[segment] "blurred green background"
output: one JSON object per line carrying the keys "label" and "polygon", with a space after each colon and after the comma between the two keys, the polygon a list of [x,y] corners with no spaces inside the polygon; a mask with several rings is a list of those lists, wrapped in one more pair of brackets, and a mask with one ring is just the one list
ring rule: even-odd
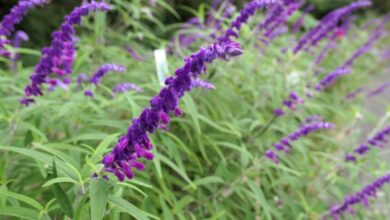
{"label": "blurred green background", "polygon": [[[30,35],[30,41],[26,46],[33,48],[40,48],[47,44],[50,40],[50,33],[57,29],[63,20],[63,17],[68,13],[76,6],[83,2],[80,0],[53,0],[51,3],[43,8],[31,11],[19,26],[19,29],[24,30]],[[189,12],[189,8],[197,9],[202,4],[207,3],[208,6],[212,1],[200,0],[166,0],[165,2],[169,3],[179,14],[181,18],[178,18],[169,13],[165,13],[166,16],[162,18],[164,24],[167,24],[180,22],[184,22],[194,15]],[[312,13],[315,17],[320,18],[332,10],[346,4],[350,3],[353,0],[310,0],[305,4],[311,4],[315,6],[315,9]],[[371,11],[382,14],[390,11],[390,0],[373,0],[374,4]],[[15,0],[0,0],[1,3],[0,12],[1,17],[9,11],[11,7],[18,2]],[[135,0],[140,4],[149,5],[149,0]],[[247,1],[238,1],[234,1],[238,8]],[[111,14],[112,20],[116,19],[115,14]]]}

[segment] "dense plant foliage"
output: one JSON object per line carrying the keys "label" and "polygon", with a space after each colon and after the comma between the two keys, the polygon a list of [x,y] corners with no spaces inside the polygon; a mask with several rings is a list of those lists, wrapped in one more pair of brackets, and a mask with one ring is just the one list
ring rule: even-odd
{"label": "dense plant foliage", "polygon": [[[388,100],[381,98],[390,84],[376,81],[378,77],[389,79],[389,42],[387,28],[389,17],[375,17],[368,13],[355,19],[350,19],[356,10],[364,11],[371,3],[365,0],[345,5],[318,21],[311,16],[306,4],[291,0],[255,0],[238,9],[228,1],[217,1],[211,6],[202,5],[194,14],[194,18],[184,24],[164,25],[158,18],[166,13],[178,17],[177,12],[164,1],[131,1],[113,0],[106,2],[86,2],[72,12],[52,36],[52,42],[40,51],[23,47],[30,33],[5,33],[0,25],[0,50],[5,51],[0,59],[0,184],[0,219],[267,219],[388,219],[390,215],[387,207],[390,201],[389,154],[387,141],[390,137]],[[156,49],[165,49],[170,72],[164,81],[156,72]],[[363,105],[368,100],[379,100],[384,103],[383,115],[371,112]],[[24,60],[36,60],[36,65],[25,65]],[[31,0],[43,6],[38,10],[45,10],[44,1]],[[175,35],[167,40],[161,36]],[[116,19],[108,19],[107,13]]]}

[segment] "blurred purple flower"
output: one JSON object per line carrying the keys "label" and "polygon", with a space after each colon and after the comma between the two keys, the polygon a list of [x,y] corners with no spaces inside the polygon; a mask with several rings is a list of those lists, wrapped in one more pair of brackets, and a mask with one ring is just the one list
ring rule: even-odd
{"label": "blurred purple flower", "polygon": [[65,16],[65,20],[58,31],[52,32],[52,43],[50,47],[46,47],[42,49],[42,54],[40,62],[36,65],[34,73],[30,77],[31,83],[25,87],[25,97],[38,96],[43,96],[41,85],[47,83],[47,79],[51,73],[55,73],[60,76],[63,76],[72,72],[72,66],[74,61],[75,51],[75,32],[74,25],[80,25],[82,17],[87,15],[91,11],[95,11],[99,10],[106,11],[111,9],[110,5],[103,2],[97,2],[93,1],[89,3],[87,1],[80,6],[75,8],[69,15]]}
{"label": "blurred purple flower", "polygon": [[107,72],[125,72],[126,70],[126,68],[122,66],[115,64],[105,64],[98,68],[98,69],[94,74],[89,80],[89,82],[94,84],[96,85],[100,84],[101,78],[103,78]]}
{"label": "blurred purple flower", "polygon": [[382,84],[375,89],[370,92],[369,93],[368,95],[369,97],[373,97],[378,95],[382,93],[388,88],[390,87],[390,81],[388,82],[386,82]]}
{"label": "blurred purple flower", "polygon": [[81,84],[87,81],[88,81],[88,76],[84,73],[82,73],[77,76],[77,80],[76,80],[78,85],[80,86]]}
{"label": "blurred purple flower", "polygon": [[138,61],[142,61],[142,57],[132,48],[130,46],[126,46],[125,48],[129,53],[134,60]]}
{"label": "blurred purple flower", "polygon": [[33,9],[37,6],[41,6],[48,2],[45,0],[20,0],[18,4],[12,8],[9,14],[5,15],[0,23],[0,56],[3,56],[8,57],[12,54],[4,48],[6,45],[10,45],[11,41],[6,38],[10,37],[12,33],[15,29],[15,25],[16,25],[22,21],[23,17],[27,14],[29,10]]}
{"label": "blurred purple flower", "polygon": [[339,22],[352,13],[358,9],[366,7],[371,6],[371,1],[367,0],[359,0],[361,1],[354,2],[344,7],[337,9],[333,11],[323,18],[320,22],[316,27],[312,29],[301,38],[293,50],[294,53],[298,53],[300,50],[309,48],[311,46],[315,46],[322,39],[333,33]]}
{"label": "blurred purple flower", "polygon": [[347,196],[341,204],[332,206],[330,209],[330,212],[332,216],[335,220],[339,220],[341,215],[346,212],[350,210],[355,205],[359,203],[365,206],[369,206],[369,200],[372,198],[376,198],[377,196],[377,192],[385,185],[390,183],[390,173],[389,173],[363,188],[361,191],[350,196]]}
{"label": "blurred purple flower", "polygon": [[247,23],[249,18],[254,15],[256,11],[265,7],[274,5],[281,4],[281,0],[254,0],[249,3],[245,6],[243,10],[241,10],[239,16],[235,19],[232,22],[230,26],[227,30],[225,34],[221,39],[223,40],[230,39],[230,37],[236,37],[236,39],[239,35],[237,31],[240,30],[243,24]]}
{"label": "blurred purple flower", "polygon": [[68,78],[59,79],[57,78],[49,78],[48,80],[47,78],[47,83],[50,85],[48,89],[50,91],[55,91],[53,90],[57,87],[63,88],[61,89],[67,90],[68,88],[68,86],[71,82],[72,81]]}
{"label": "blurred purple flower", "polygon": [[[273,145],[277,151],[283,151],[288,154],[291,151],[292,147],[292,142],[299,140],[301,138],[319,130],[335,128],[335,125],[331,123],[325,122],[319,120],[319,121],[312,122],[302,125],[301,126],[298,130],[290,134],[286,137],[281,139],[280,141]],[[279,160],[272,159],[274,158],[278,158],[278,154],[272,151],[270,151],[274,153],[269,155],[265,155],[274,162]],[[318,116],[314,116],[318,119]]]}
{"label": "blurred purple flower", "polygon": [[299,32],[301,28],[304,23],[304,20],[308,13],[310,13],[314,8],[314,6],[312,5],[307,6],[301,13],[301,16],[299,18],[293,25],[292,29],[294,33]]}
{"label": "blurred purple flower", "polygon": [[351,70],[350,69],[340,68],[340,67],[326,75],[320,82],[315,85],[315,90],[320,91],[321,91],[325,88],[329,87],[335,83],[337,79],[344,75],[350,74],[351,72]]}
{"label": "blurred purple flower", "polygon": [[364,88],[359,88],[354,91],[346,95],[346,98],[351,100],[353,99],[358,95],[364,91]]}
{"label": "blurred purple flower", "polygon": [[90,90],[85,90],[84,93],[85,96],[90,97],[94,97],[94,93]]}
{"label": "blurred purple flower", "polygon": [[[19,48],[21,44],[22,41],[28,41],[29,39],[28,35],[23,31],[17,31],[14,36],[12,42],[13,49],[14,48]],[[12,58],[11,69],[15,70],[16,68],[16,63],[19,58],[19,54],[18,53],[14,53]]]}
{"label": "blurred purple flower", "polygon": [[[363,155],[367,153],[367,152],[371,150],[371,147],[378,147],[380,148],[384,146],[384,144],[388,143],[388,139],[390,138],[390,126],[386,127],[377,133],[371,138],[369,138],[366,142],[362,144],[358,147],[354,149],[354,153],[358,155]],[[346,159],[348,161],[352,161],[347,158]],[[350,153],[346,155],[353,155]]]}
{"label": "blurred purple flower", "polygon": [[273,112],[275,116],[280,117],[284,115],[286,113],[282,110],[284,109],[279,108],[277,110],[276,108]]}
{"label": "blurred purple flower", "polygon": [[139,87],[136,85],[132,83],[119,83],[121,84],[117,84],[113,89],[113,92],[116,93],[122,93],[126,92],[130,90],[133,90],[137,92],[143,92],[143,90]]}
{"label": "blurred purple flower", "polygon": [[199,79],[196,79],[192,81],[192,87],[197,88],[202,88],[208,90],[212,90],[216,89],[215,85],[208,81]]}
{"label": "blurred purple flower", "polygon": [[[294,91],[289,94],[289,98],[284,100],[283,103],[283,105],[292,110],[296,110],[297,106],[304,103],[304,99],[303,99],[299,96],[297,92]],[[275,115],[279,117],[284,115],[286,113],[282,110],[284,109],[278,108],[280,109],[275,109],[273,112]]]}

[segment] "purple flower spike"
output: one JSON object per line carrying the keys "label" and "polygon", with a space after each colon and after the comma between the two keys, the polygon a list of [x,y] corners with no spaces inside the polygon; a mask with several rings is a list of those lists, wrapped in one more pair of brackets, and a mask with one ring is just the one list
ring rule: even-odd
{"label": "purple flower spike", "polygon": [[48,2],[45,0],[21,0],[18,4],[11,9],[10,13],[3,17],[2,21],[0,23],[0,56],[3,56],[8,57],[12,54],[4,48],[6,45],[10,45],[12,43],[6,37],[10,37],[12,33],[15,29],[15,25],[19,24],[22,20],[24,16],[28,13],[29,10],[33,9],[37,6],[41,6]]}
{"label": "purple flower spike", "polygon": [[107,154],[104,158],[102,162],[105,166],[105,170],[114,174],[122,182],[126,177],[130,179],[134,177],[133,168],[140,168],[138,160],[142,158],[149,160],[153,159],[154,155],[150,152],[153,147],[148,136],[149,133],[153,133],[161,124],[166,125],[169,121],[169,114],[172,113],[177,116],[184,114],[178,107],[180,99],[184,94],[192,89],[192,82],[198,78],[198,76],[206,70],[206,65],[218,58],[226,60],[231,57],[239,56],[243,51],[238,43],[231,41],[220,41],[200,50],[185,59],[185,65],[176,70],[175,76],[166,80],[166,85],[157,96],[153,97],[150,101],[150,106],[144,109],[138,118],[133,119],[132,123],[128,129],[126,134],[120,138],[111,153]]}
{"label": "purple flower spike", "polygon": [[390,81],[388,82],[386,82],[382,84],[378,87],[370,92],[368,95],[369,97],[373,97],[378,95],[380,94],[388,88],[390,87]]}
{"label": "purple flower spike", "polygon": [[334,31],[338,24],[342,20],[355,11],[361,8],[367,7],[371,5],[371,1],[367,0],[359,0],[361,1],[354,2],[344,7],[335,10],[330,13],[322,19],[318,25],[303,36],[293,50],[294,53],[297,53],[303,49],[307,49],[311,46],[315,46],[321,39],[325,38],[330,35]]}
{"label": "purple flower spike", "polygon": [[121,84],[117,84],[113,89],[113,92],[116,93],[124,93],[130,90],[133,90],[137,92],[143,92],[143,90],[139,87],[136,85],[132,83],[119,83]]}
{"label": "purple flower spike", "polygon": [[390,183],[390,173],[389,173],[363,188],[360,192],[353,194],[355,195],[347,196],[345,199],[341,204],[333,206],[329,211],[333,218],[337,220],[341,218],[339,217],[344,213],[351,209],[353,205],[359,204],[359,203],[365,206],[368,206],[369,200],[372,198],[376,198],[377,192],[385,185]]}
{"label": "purple flower spike", "polygon": [[354,149],[354,153],[361,156],[364,155],[371,150],[371,147],[376,147],[380,148],[383,147],[384,144],[388,143],[388,140],[390,136],[390,126],[386,127],[377,133],[371,138],[369,138],[366,142],[362,144],[358,147]]}
{"label": "purple flower spike", "polygon": [[72,72],[72,66],[74,61],[75,51],[75,46],[76,42],[74,25],[80,25],[82,17],[88,15],[90,11],[94,12],[98,10],[107,11],[111,9],[110,5],[103,2],[97,2],[93,1],[83,3],[80,7],[76,7],[70,14],[66,16],[64,21],[59,30],[52,33],[52,43],[50,47],[43,48],[40,62],[36,65],[34,73],[30,77],[31,82],[25,89],[25,97],[38,96],[43,96],[42,85],[46,83],[50,75],[54,73],[62,77],[63,76]]}
{"label": "purple flower spike", "polygon": [[252,1],[246,5],[244,9],[240,11],[240,15],[231,23],[230,27],[226,32],[225,36],[221,38],[224,40],[230,39],[230,37],[237,37],[239,36],[236,30],[238,31],[241,29],[242,25],[248,22],[249,17],[253,16],[256,12],[256,11],[265,7],[277,4],[281,4],[281,0],[254,0]]}
{"label": "purple flower spike", "polygon": [[[299,140],[301,138],[319,130],[330,129],[335,127],[335,125],[331,123],[321,121],[318,117],[319,116],[312,116],[312,117],[317,119],[318,121],[308,123],[301,126],[300,129],[290,134],[286,137],[281,139],[280,141],[273,145],[277,151],[283,151],[288,154],[289,154],[292,148],[292,142]],[[270,150],[266,151],[266,156],[274,162],[280,160],[276,160],[273,158],[278,158],[278,154]],[[268,153],[271,152],[273,153]]]}
{"label": "purple flower spike", "polygon": [[335,70],[331,72],[327,75],[315,86],[315,90],[320,91],[321,91],[325,88],[329,87],[335,83],[341,76],[346,75],[351,73],[350,69],[340,68],[340,67]]}
{"label": "purple flower spike", "polygon": [[208,90],[214,90],[216,89],[215,85],[210,82],[209,82],[205,80],[197,79],[193,81],[192,82],[192,87],[197,88],[202,88]]}
{"label": "purple flower spike", "polygon": [[125,72],[126,70],[126,68],[125,67],[114,64],[104,64],[95,72],[93,76],[89,79],[90,83],[92,83],[96,85],[100,84],[101,78],[103,78],[107,72],[113,71],[114,72]]}

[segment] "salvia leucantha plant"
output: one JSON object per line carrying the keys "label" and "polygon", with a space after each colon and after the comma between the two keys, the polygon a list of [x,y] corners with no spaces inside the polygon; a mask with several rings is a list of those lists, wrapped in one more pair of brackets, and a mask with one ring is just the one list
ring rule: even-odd
{"label": "salvia leucantha plant", "polygon": [[[248,2],[241,11],[229,1],[214,1],[212,6],[200,6],[197,16],[185,25],[165,25],[165,15],[179,16],[166,1],[109,1],[86,1],[67,15],[62,25],[52,35],[52,43],[40,52],[24,47],[26,41],[35,34],[21,32],[16,25],[31,9],[51,2],[21,0],[2,20],[2,48],[0,79],[0,149],[4,155],[0,168],[0,217],[7,219],[234,219],[389,219],[386,207],[388,201],[389,165],[387,161],[390,112],[383,113],[386,106],[380,106],[381,113],[372,114],[361,103],[382,100],[388,84],[386,78],[388,17],[373,20],[375,25],[359,28],[373,15],[365,15],[371,1],[356,1],[333,11],[318,22],[308,12],[318,5],[292,0],[256,0]],[[153,50],[168,45],[171,39],[162,39],[178,28],[181,44],[174,45],[181,53],[167,53],[168,69],[177,69],[161,83],[156,75]],[[35,58],[37,64],[35,68],[24,62],[27,56]],[[374,127],[370,133],[359,125]],[[385,77],[385,81],[370,83],[379,77]],[[188,33],[188,26],[199,29]]]}

